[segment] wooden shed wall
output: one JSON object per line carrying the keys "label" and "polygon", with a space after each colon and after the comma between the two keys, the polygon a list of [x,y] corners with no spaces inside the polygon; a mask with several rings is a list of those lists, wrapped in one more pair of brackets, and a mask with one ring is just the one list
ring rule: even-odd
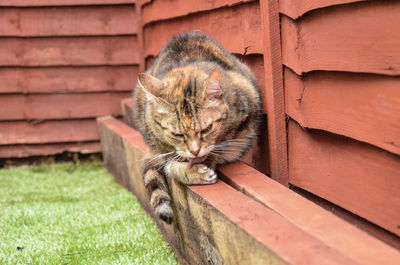
{"label": "wooden shed wall", "polygon": [[376,224],[395,234],[400,235],[400,63],[400,29],[399,25],[400,1],[296,1],[282,0],[280,6],[282,49],[282,60],[284,67],[285,97],[286,114],[290,117],[288,127],[289,183],[315,194]]}
{"label": "wooden shed wall", "polygon": [[137,48],[137,18],[134,0],[66,0],[58,1],[38,0],[0,1],[0,157],[19,157],[60,153],[64,151],[83,152],[100,152],[99,137],[95,120],[98,116],[111,114],[117,116],[121,115],[120,103],[121,99],[129,96],[138,72],[139,54]]}

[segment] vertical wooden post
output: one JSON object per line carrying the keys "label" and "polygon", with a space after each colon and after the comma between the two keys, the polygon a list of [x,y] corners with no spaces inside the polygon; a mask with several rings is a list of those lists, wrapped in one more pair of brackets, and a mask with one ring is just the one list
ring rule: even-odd
{"label": "vertical wooden post", "polygon": [[265,95],[264,110],[267,114],[268,122],[268,135],[270,158],[271,177],[275,180],[284,185],[288,185],[287,137],[285,117],[284,93],[283,86],[283,79],[281,55],[281,49],[280,28],[279,15],[278,0],[260,0],[262,27],[263,25],[264,53],[264,62],[265,80],[266,84],[264,94]]}
{"label": "vertical wooden post", "polygon": [[144,49],[143,45],[144,45],[143,31],[142,16],[142,0],[136,0],[135,3],[135,7],[137,19],[137,41],[138,47],[137,47],[139,55],[139,72],[141,73],[145,71],[145,66]]}

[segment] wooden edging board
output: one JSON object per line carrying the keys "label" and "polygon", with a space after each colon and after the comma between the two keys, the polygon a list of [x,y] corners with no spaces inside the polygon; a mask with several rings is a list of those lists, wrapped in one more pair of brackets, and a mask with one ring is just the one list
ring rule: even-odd
{"label": "wooden edging board", "polygon": [[[333,228],[327,225],[328,235],[324,235],[325,218],[337,218],[312,203],[305,203],[305,199],[284,188],[265,176],[239,162],[223,166],[219,172],[227,182],[219,180],[216,184],[205,186],[185,186],[169,179],[175,215],[175,219],[172,225],[167,225],[154,218],[167,240],[171,245],[181,262],[185,264],[326,264],[393,264],[400,259],[400,253],[353,227],[347,227],[346,234],[341,230],[341,226],[347,226],[344,222],[337,219]],[[148,200],[148,196],[142,181],[140,165],[146,146],[138,132],[112,117],[98,118],[99,128],[105,164],[118,181],[133,192],[146,210],[152,215]],[[272,194],[284,193],[275,202],[271,204],[249,193],[253,177],[258,187],[272,186]],[[249,183],[239,184],[240,180],[248,177],[252,178]],[[359,251],[353,251],[352,244],[356,244]],[[232,187],[226,183],[237,183]],[[293,214],[293,208],[299,211]],[[234,175],[228,172],[233,169]],[[330,236],[331,241],[325,239]],[[346,245],[347,241],[352,242]]]}

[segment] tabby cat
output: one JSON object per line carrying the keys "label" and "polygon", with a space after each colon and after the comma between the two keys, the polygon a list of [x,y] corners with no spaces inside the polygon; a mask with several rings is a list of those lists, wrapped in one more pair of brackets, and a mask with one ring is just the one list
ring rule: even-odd
{"label": "tabby cat", "polygon": [[259,92],[254,76],[248,68],[213,39],[205,34],[197,33],[185,33],[175,36],[168,42],[156,59],[152,67],[146,72],[139,75],[133,101],[136,125],[143,136],[149,148],[143,162],[143,179],[150,196],[150,203],[158,217],[171,224],[173,216],[166,177],[172,178],[184,184],[211,184],[217,182],[216,165],[237,160],[247,152],[256,139],[258,123],[261,112],[261,104]]}

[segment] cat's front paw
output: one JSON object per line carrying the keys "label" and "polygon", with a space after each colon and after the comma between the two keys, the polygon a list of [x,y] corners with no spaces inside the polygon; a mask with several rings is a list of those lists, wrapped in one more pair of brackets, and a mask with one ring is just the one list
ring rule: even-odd
{"label": "cat's front paw", "polygon": [[207,166],[203,164],[196,164],[187,169],[186,174],[189,183],[187,184],[211,184],[215,183],[217,179],[217,175],[215,171]]}

